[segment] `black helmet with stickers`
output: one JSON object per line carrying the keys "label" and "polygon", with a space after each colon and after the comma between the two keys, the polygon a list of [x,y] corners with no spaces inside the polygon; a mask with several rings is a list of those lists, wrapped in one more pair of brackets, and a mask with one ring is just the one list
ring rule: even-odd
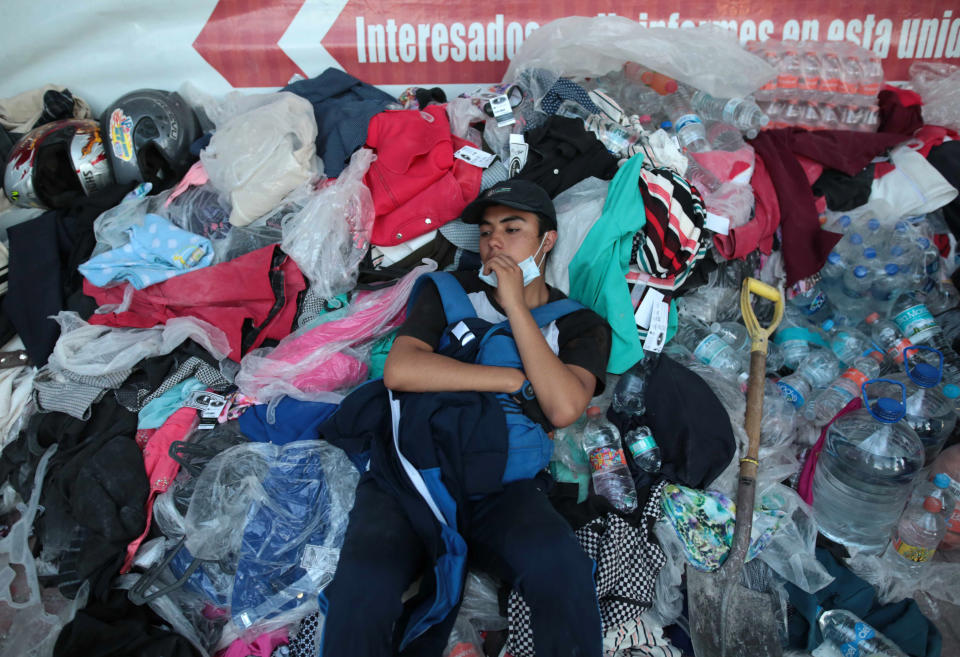
{"label": "black helmet with stickers", "polygon": [[177,93],[151,89],[141,89],[124,95],[106,109],[101,122],[109,156],[117,182],[121,184],[136,182],[152,182],[154,192],[173,186],[186,172],[196,159],[190,152],[190,145],[201,135],[198,120],[191,107]]}
{"label": "black helmet with stickers", "polygon": [[47,209],[66,207],[80,196],[93,194],[112,184],[113,178],[97,121],[86,119],[65,119],[40,125],[22,137],[11,150],[5,167],[3,181],[4,193],[17,206]]}

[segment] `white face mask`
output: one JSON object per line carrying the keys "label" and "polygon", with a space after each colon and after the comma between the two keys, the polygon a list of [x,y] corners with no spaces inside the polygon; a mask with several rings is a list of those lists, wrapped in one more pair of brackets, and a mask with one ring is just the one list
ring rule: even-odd
{"label": "white face mask", "polygon": [[[539,266],[536,261],[536,257],[540,252],[543,246],[546,236],[544,235],[538,248],[535,253],[518,264],[523,274],[523,287],[527,286],[541,275]],[[479,279],[495,288],[498,286],[498,279],[495,271],[491,271],[488,275],[484,273],[485,264],[482,264],[479,271]]]}

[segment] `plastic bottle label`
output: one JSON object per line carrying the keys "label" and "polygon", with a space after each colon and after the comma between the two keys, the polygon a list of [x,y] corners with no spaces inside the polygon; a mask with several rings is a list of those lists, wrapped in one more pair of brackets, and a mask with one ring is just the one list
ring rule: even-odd
{"label": "plastic bottle label", "polygon": [[695,132],[683,130],[688,126],[695,125],[702,125],[702,120],[695,114],[688,114],[680,117],[674,123],[674,128],[682,146],[686,147],[697,139],[699,135]]}
{"label": "plastic bottle label", "polygon": [[[842,397],[844,406],[852,400],[856,396],[849,392],[846,388],[835,384],[831,384],[827,389],[834,392]],[[863,378],[866,380],[866,377]]]}
{"label": "plastic bottle label", "polygon": [[898,327],[908,340],[929,331],[935,331],[937,327],[935,320],[924,304],[917,304],[902,311],[894,317],[894,321]]}
{"label": "plastic bottle label", "polygon": [[915,563],[924,563],[930,561],[937,548],[924,548],[910,545],[904,542],[898,537],[894,540],[894,547],[897,553],[909,560]]}
{"label": "plastic bottle label", "polygon": [[854,641],[843,643],[840,647],[841,654],[845,657],[860,657],[867,654],[860,649],[861,644],[875,637],[876,633],[874,629],[865,623],[861,622],[854,623],[853,631],[855,637]]}
{"label": "plastic bottle label", "polygon": [[641,436],[629,444],[628,446],[632,456],[636,459],[646,452],[656,447],[656,442],[652,436]]}
{"label": "plastic bottle label", "polygon": [[727,123],[735,125],[735,114],[740,105],[745,101],[741,98],[730,98],[724,106],[722,112],[722,120]]}
{"label": "plastic bottle label", "polygon": [[780,73],[777,78],[777,86],[781,89],[786,89],[790,90],[798,88],[799,79],[798,76],[785,73]]}
{"label": "plastic bottle label", "polygon": [[774,343],[781,345],[784,343],[797,340],[829,348],[830,346],[819,334],[802,327],[789,327],[780,330],[775,333],[773,337]]}
{"label": "plastic bottle label", "polygon": [[862,388],[862,385],[870,378],[866,375],[855,368],[849,368],[841,374],[842,378],[852,381],[856,386],[858,390]]}
{"label": "plastic bottle label", "polygon": [[622,448],[616,449],[609,447],[600,447],[591,451],[589,458],[592,470],[595,472],[602,472],[619,465],[626,466],[626,459]]}
{"label": "plastic bottle label", "polygon": [[722,351],[729,346],[722,338],[714,334],[710,334],[700,342],[692,354],[702,362],[709,365],[713,359]]}
{"label": "plastic bottle label", "polygon": [[794,387],[780,381],[776,383],[785,399],[786,399],[797,408],[801,408],[805,402],[804,398]]}
{"label": "plastic bottle label", "polygon": [[826,298],[822,292],[818,292],[810,301],[809,303],[799,307],[805,315],[813,315],[824,305]]}

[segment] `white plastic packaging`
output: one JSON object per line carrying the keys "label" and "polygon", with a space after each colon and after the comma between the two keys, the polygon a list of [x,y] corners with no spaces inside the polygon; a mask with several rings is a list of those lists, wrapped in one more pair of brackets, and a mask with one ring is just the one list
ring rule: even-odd
{"label": "white plastic packaging", "polygon": [[231,201],[230,223],[239,226],[248,225],[274,208],[291,191],[319,174],[315,143],[317,128],[313,108],[308,100],[288,92],[275,93],[271,102],[228,119],[221,124],[200,156],[212,184]]}
{"label": "white plastic packaging", "polygon": [[512,82],[519,71],[528,68],[543,68],[570,77],[594,77],[619,69],[627,62],[635,62],[718,97],[747,96],[774,76],[774,70],[761,59],[750,54],[742,48],[733,32],[711,25],[704,25],[689,29],[648,28],[626,18],[615,16],[593,17],[566,17],[551,22],[532,33],[525,41],[511,62],[504,79]]}

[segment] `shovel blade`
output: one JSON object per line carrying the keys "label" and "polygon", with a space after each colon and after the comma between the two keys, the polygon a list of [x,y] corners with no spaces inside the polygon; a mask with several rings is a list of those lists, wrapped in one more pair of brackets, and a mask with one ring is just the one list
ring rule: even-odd
{"label": "shovel blade", "polygon": [[687,566],[687,585],[691,639],[696,657],[782,657],[782,651],[775,618],[772,598],[769,594],[745,588],[736,581],[725,580],[715,573],[706,573]]}

